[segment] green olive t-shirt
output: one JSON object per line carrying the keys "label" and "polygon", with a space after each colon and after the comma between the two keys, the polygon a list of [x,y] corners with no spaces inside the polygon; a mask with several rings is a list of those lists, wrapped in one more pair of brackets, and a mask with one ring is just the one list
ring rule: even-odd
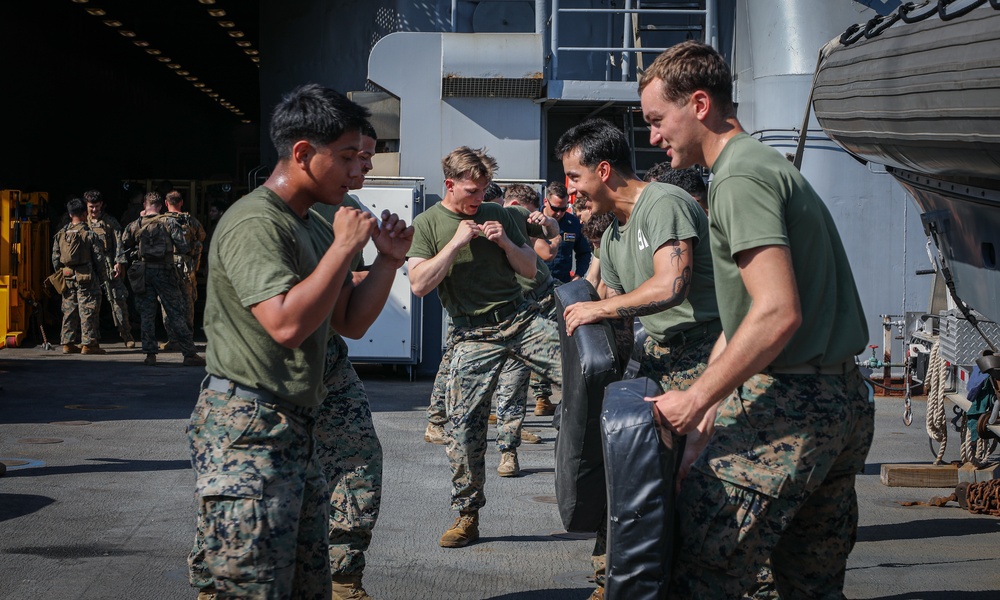
{"label": "green olive t-shirt", "polygon": [[206,351],[207,371],[216,376],[229,379],[239,384],[269,391],[289,402],[303,406],[319,405],[326,393],[323,378],[325,350],[328,338],[329,317],[294,350],[276,343],[250,311],[251,306],[287,292],[311,273],[334,240],[332,231],[327,221],[311,209],[304,219],[295,214],[277,194],[262,186],[247,194],[224,213],[217,226],[209,252],[209,271],[204,319],[208,343]]}

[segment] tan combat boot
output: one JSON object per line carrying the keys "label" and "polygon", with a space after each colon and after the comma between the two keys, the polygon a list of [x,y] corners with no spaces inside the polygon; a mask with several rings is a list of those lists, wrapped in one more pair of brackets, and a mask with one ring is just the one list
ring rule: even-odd
{"label": "tan combat boot", "polygon": [[597,587],[592,593],[588,600],[604,600],[604,587]]}
{"label": "tan combat boot", "polygon": [[217,594],[214,588],[210,587],[206,587],[201,589],[198,593],[197,600],[217,600]]}
{"label": "tan combat boot", "polygon": [[451,528],[444,533],[439,542],[439,546],[447,548],[459,548],[464,547],[479,539],[478,518],[478,511],[462,512]]}
{"label": "tan combat boot", "polygon": [[488,423],[491,424],[496,424],[497,422],[497,417],[495,413],[491,413],[488,418]]}
{"label": "tan combat boot", "polygon": [[333,575],[332,580],[332,600],[372,600],[371,596],[365,591],[362,585],[362,574],[353,574],[351,575]]}
{"label": "tan combat boot", "polygon": [[519,465],[516,450],[510,450],[502,452],[500,462],[497,471],[501,477],[515,477],[519,475]]}
{"label": "tan combat boot", "polygon": [[555,405],[552,404],[547,397],[538,397],[536,400],[536,405],[534,411],[534,416],[550,416],[555,414]]}
{"label": "tan combat boot", "polygon": [[81,349],[73,343],[67,343],[69,344],[64,344],[62,350],[63,354],[76,354],[81,352]]}
{"label": "tan combat boot", "polygon": [[182,365],[186,366],[205,366],[206,362],[204,358],[196,354],[184,357]]}
{"label": "tan combat boot", "polygon": [[424,437],[425,442],[441,445],[445,445],[447,442],[446,436],[443,425],[437,425],[432,423],[428,423]]}
{"label": "tan combat boot", "polygon": [[81,354],[86,354],[101,355],[106,354],[106,350],[99,347],[99,344],[95,343],[87,345],[83,345],[81,349]]}
{"label": "tan combat boot", "polygon": [[527,443],[536,444],[542,441],[541,437],[533,433],[527,431],[522,428],[520,435],[521,442]]}

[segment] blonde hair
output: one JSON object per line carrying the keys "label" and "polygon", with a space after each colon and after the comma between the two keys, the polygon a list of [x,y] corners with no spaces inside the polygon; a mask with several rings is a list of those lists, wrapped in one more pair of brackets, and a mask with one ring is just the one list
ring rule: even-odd
{"label": "blonde hair", "polygon": [[492,180],[495,172],[498,168],[496,160],[485,152],[485,148],[479,149],[473,149],[463,146],[454,150],[442,159],[442,166],[445,179],[464,179],[477,180],[483,178]]}
{"label": "blonde hair", "polygon": [[697,41],[689,40],[672,47],[660,54],[644,72],[639,82],[639,94],[656,79],[663,81],[663,98],[674,104],[686,102],[695,91],[701,90],[707,93],[725,116],[729,116],[735,112],[732,99],[732,77],[731,72],[723,57],[711,46]]}

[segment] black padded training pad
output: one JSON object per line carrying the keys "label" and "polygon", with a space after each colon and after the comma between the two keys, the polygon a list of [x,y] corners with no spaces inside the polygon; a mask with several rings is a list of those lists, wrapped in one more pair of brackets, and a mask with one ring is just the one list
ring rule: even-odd
{"label": "black padded training pad", "polygon": [[620,378],[614,333],[610,324],[604,321],[579,327],[571,338],[566,335],[563,313],[566,307],[578,302],[598,300],[597,293],[588,281],[580,279],[558,287],[555,291],[561,348],[563,381],[559,431],[555,449],[556,467],[555,488],[561,519],[568,532],[594,532],[604,525],[606,501],[605,481],[599,422],[605,387]]}
{"label": "black padded training pad", "polygon": [[653,404],[643,399],[663,393],[658,384],[646,377],[610,384],[606,391],[601,420],[601,424],[608,492],[608,530],[605,598],[609,600],[637,600],[665,598],[669,582],[673,547],[676,460],[683,447],[673,435],[671,448],[662,442],[653,418]]}

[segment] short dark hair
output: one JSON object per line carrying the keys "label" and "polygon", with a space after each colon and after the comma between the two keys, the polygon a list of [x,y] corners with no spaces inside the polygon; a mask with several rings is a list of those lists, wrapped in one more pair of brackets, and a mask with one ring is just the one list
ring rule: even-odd
{"label": "short dark hair", "polygon": [[103,200],[101,192],[95,189],[92,189],[84,192],[83,196],[84,200],[88,203],[99,203],[103,202]]}
{"label": "short dark hair", "polygon": [[361,129],[362,135],[370,138],[377,141],[379,139],[376,131],[374,127],[370,122],[366,120],[363,125]]}
{"label": "short dark hair", "polygon": [[568,199],[568,191],[566,187],[562,183],[556,182],[552,182],[548,184],[546,191],[546,197],[553,196],[557,196],[563,199]]}
{"label": "short dark hair", "polygon": [[87,213],[83,199],[77,198],[72,198],[67,203],[66,207],[68,214],[72,217],[80,217]]}
{"label": "short dark hair", "polygon": [[671,168],[669,162],[665,161],[652,166],[644,175],[644,180],[648,182],[657,182],[671,184],[681,188],[695,198],[704,198],[707,191],[707,187],[703,177],[698,169],[694,168],[678,169]]}
{"label": "short dark hair", "polygon": [[484,192],[484,201],[492,201],[500,199],[504,196],[504,192],[502,188],[496,183],[491,181],[487,186]]}
{"label": "short dark hair", "polygon": [[575,150],[580,150],[581,164],[592,169],[602,162],[607,162],[619,173],[630,175],[634,173],[632,165],[631,149],[627,138],[622,130],[606,120],[595,118],[576,125],[560,136],[555,148],[555,154],[559,159]]}
{"label": "short dark hair", "polygon": [[370,114],[367,109],[351,101],[344,95],[334,90],[315,84],[307,84],[293,90],[283,97],[273,111],[270,126],[270,135],[280,161],[291,157],[292,147],[299,141],[304,140],[316,146],[326,145],[336,140],[348,131],[361,131]]}
{"label": "short dark hair", "polygon": [[608,228],[615,219],[613,213],[608,212],[600,214],[593,214],[587,222],[583,224],[582,231],[583,234],[594,248],[599,248],[604,231]]}

